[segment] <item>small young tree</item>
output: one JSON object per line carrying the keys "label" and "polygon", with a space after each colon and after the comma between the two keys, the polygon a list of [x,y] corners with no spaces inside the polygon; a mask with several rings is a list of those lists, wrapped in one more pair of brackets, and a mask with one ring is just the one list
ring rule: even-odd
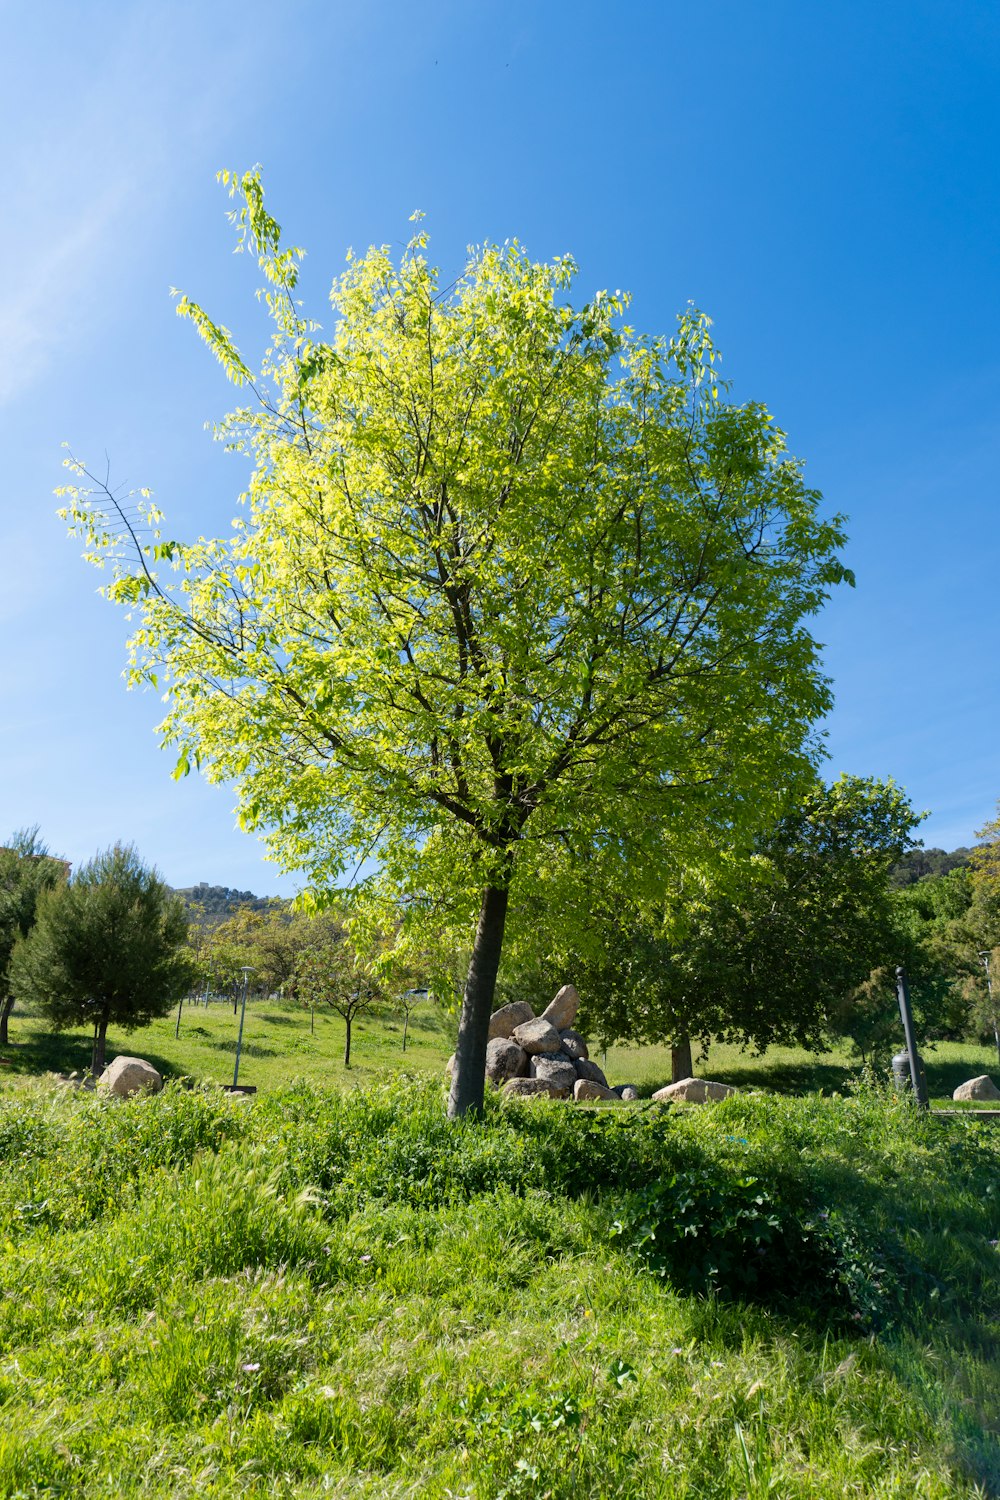
{"label": "small young tree", "polygon": [[352,1025],[358,1016],[375,1008],[382,999],[381,989],[374,975],[352,950],[346,938],[328,940],[301,954],[296,974],[296,995],[313,1010],[317,1004],[326,1004],[345,1021],[344,1067],[351,1068]]}
{"label": "small young tree", "polygon": [[141,541],[132,508],[71,460],[90,487],[68,487],[65,514],[85,539],[90,559],[112,564],[111,599],[143,613],[132,639],[132,680],[167,683],[165,738],[179,746],[178,775],[192,765],[237,786],[243,827],[263,830],[282,864],[306,871],[321,896],[348,870],[375,858],[387,925],[402,896],[419,892],[446,903],[474,930],[448,1106],[454,1116],[482,1107],[489,1020],[505,932],[566,848],[577,861],[597,848],[630,887],[651,897],[681,864],[703,862],[737,836],[769,822],[790,790],[813,771],[813,726],[832,702],[807,620],[848,574],[839,561],[841,518],[824,519],[772,416],[760,402],[730,403],[704,315],[685,313],[674,338],[643,338],[625,324],[626,298],[599,292],[585,305],[571,305],[572,259],[533,264],[517,243],[477,250],[457,278],[438,276],[420,230],[397,263],[384,247],[352,261],[332,291],[337,323],[328,343],[298,310],[298,250],[283,248],[256,172],[231,177],[240,242],[258,257],[276,332],[257,378],[225,331],[187,297],[179,302],[233,379],[261,400],[224,423],[221,435],[253,457],[246,512],[230,537],[189,544],[159,539],[158,514],[138,500],[155,536]]}
{"label": "small young tree", "polygon": [[10,963],[16,941],[27,936],[35,922],[38,899],[41,893],[65,880],[68,868],[65,862],[50,855],[36,827],[16,830],[7,846],[0,848],[0,1047],[9,1044],[9,1020],[15,1001],[10,981]]}
{"label": "small young tree", "polygon": [[11,980],[15,995],[59,1031],[88,1024],[94,1027],[93,1073],[104,1070],[107,1027],[112,1023],[129,1031],[167,1014],[193,983],[196,968],[186,941],[187,925],[181,902],[151,869],[144,866],[133,846],[116,845],[81,867],[69,882],[43,891],[38,900],[36,923],[29,934],[16,943],[11,962]]}

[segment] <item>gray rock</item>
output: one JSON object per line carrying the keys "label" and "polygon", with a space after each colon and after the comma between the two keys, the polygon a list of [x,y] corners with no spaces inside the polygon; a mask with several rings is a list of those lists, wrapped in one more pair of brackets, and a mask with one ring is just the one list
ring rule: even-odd
{"label": "gray rock", "polygon": [[617,1088],[616,1091],[623,1102],[632,1102],[638,1100],[640,1096],[637,1087],[630,1085],[624,1085]]}
{"label": "gray rock", "polygon": [[995,1101],[1000,1100],[1000,1091],[988,1075],[981,1075],[959,1085],[954,1091],[952,1097],[954,1101]]}
{"label": "gray rock", "polygon": [[162,1077],[152,1065],[142,1059],[126,1056],[119,1056],[106,1068],[99,1081],[99,1086],[116,1096],[126,1098],[140,1092],[157,1093],[164,1087]]}
{"label": "gray rock", "polygon": [[543,1012],[541,1016],[558,1030],[571,1027],[576,1017],[579,1006],[579,996],[575,986],[568,984],[563,986]]}
{"label": "gray rock", "polygon": [[574,1099],[578,1101],[601,1100],[609,1100],[620,1103],[620,1097],[615,1091],[597,1082],[579,1077],[574,1085],[573,1094]]}
{"label": "gray rock", "polygon": [[608,1086],[607,1079],[602,1069],[594,1062],[588,1059],[577,1059],[574,1064],[577,1076],[582,1079],[594,1082],[606,1087]]}
{"label": "gray rock", "polygon": [[530,1060],[530,1077],[544,1080],[557,1090],[560,1097],[567,1097],[573,1093],[577,1077],[573,1063],[569,1058],[563,1059],[550,1055],[541,1054],[533,1056]]}
{"label": "gray rock", "polygon": [[515,1027],[512,1037],[514,1041],[530,1055],[560,1052],[562,1044],[558,1031],[544,1018],[535,1018]]}
{"label": "gray rock", "polygon": [[544,1079],[536,1078],[515,1078],[509,1080],[504,1084],[501,1093],[506,1096],[529,1097],[545,1096],[555,1098],[565,1097],[554,1086]]}
{"label": "gray rock", "polygon": [[498,1037],[510,1038],[517,1026],[533,1019],[535,1014],[528,1002],[513,1002],[500,1008],[491,1015],[488,1034],[489,1040]]}
{"label": "gray rock", "polygon": [[586,1041],[578,1032],[568,1028],[564,1028],[560,1030],[562,1050],[574,1059],[589,1059],[589,1052]]}
{"label": "gray rock", "polygon": [[737,1092],[735,1088],[716,1081],[688,1078],[664,1087],[653,1094],[652,1099],[659,1101],[690,1102],[702,1103],[712,1100],[719,1100]]}
{"label": "gray rock", "polygon": [[509,1038],[499,1036],[491,1039],[487,1045],[486,1068],[486,1078],[498,1086],[511,1078],[528,1076],[528,1056],[516,1042]]}
{"label": "gray rock", "polygon": [[456,1062],[456,1054],[452,1054],[447,1061],[446,1066],[446,1070],[449,1075],[453,1075]]}

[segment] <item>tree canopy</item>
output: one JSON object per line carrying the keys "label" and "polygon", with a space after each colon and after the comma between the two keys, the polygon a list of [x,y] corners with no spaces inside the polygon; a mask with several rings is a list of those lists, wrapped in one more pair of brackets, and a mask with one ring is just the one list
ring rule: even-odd
{"label": "tree canopy", "polygon": [[[854,992],[878,966],[905,961],[914,945],[902,937],[888,876],[910,842],[919,819],[899,787],[873,779],[843,776],[829,785],[816,781],[771,828],[759,834],[714,882],[688,882],[651,908],[611,906],[592,893],[593,927],[588,944],[567,952],[542,916],[534,938],[521,946],[523,988],[530,987],[542,953],[550,964],[555,953],[582,990],[584,1025],[605,1040],[671,1041],[684,1052],[689,1039],[732,1041],[762,1049],[774,1043],[820,1046],[839,1027]],[[516,967],[509,997],[519,999]]]}
{"label": "tree canopy", "polygon": [[229,536],[186,544],[163,538],[159,513],[143,495],[120,498],[78,464],[64,512],[86,540],[90,558],[111,564],[110,598],[141,613],[131,641],[131,681],[157,683],[168,698],[162,736],[179,748],[178,773],[198,764],[210,779],[235,783],[243,827],[262,831],[283,866],[305,870],[318,893],[375,862],[367,885],[416,913],[438,905],[476,925],[449,1108],[458,1114],[482,1102],[487,1028],[507,918],[584,858],[600,858],[608,885],[653,896],[679,867],[709,863],[749,829],[772,822],[793,791],[812,777],[813,725],[831,701],[807,620],[848,573],[838,560],[842,520],[826,519],[765,406],[730,402],[705,316],[689,310],[672,338],[643,338],[625,323],[627,298],[600,292],[580,306],[568,300],[576,269],[570,257],[536,265],[516,242],[477,249],[457,277],[443,278],[428,261],[422,229],[397,260],[384,246],[352,259],[333,287],[334,329],[326,341],[295,302],[300,251],[283,248],[256,174],[228,175],[240,245],[257,256],[275,334],[257,377],[228,333],[186,296],[179,303],[235,382],[257,399],[224,421],[219,434],[253,461],[244,510]]}

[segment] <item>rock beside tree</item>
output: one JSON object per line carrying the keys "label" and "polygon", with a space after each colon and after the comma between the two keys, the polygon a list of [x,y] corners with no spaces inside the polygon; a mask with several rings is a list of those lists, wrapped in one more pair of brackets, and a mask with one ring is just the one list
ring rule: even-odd
{"label": "rock beside tree", "polygon": [[[543,1012],[537,1016],[526,1001],[511,1002],[495,1011],[490,1020],[486,1067],[486,1079],[508,1096],[627,1102],[638,1100],[638,1089],[627,1084],[611,1088],[602,1069],[590,1059],[587,1041],[573,1026],[579,1009],[579,994],[573,985],[563,985]],[[448,1059],[447,1070],[451,1074],[456,1059]]]}
{"label": "rock beside tree", "polygon": [[129,1056],[118,1056],[105,1070],[99,1080],[98,1087],[118,1097],[127,1098],[139,1093],[156,1093],[163,1089],[163,1076],[149,1063],[142,1059]]}
{"label": "rock beside tree", "polygon": [[701,1103],[725,1098],[737,1092],[734,1087],[720,1082],[694,1078],[687,1078],[671,1084],[655,1092],[652,1097],[657,1102],[692,1102]]}

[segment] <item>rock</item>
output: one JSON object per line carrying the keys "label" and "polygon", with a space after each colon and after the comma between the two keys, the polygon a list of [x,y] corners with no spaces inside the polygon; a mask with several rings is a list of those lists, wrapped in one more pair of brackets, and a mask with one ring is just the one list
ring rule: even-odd
{"label": "rock", "polygon": [[509,1038],[498,1036],[488,1041],[486,1060],[486,1078],[498,1086],[511,1078],[528,1076],[528,1056],[518,1044]]}
{"label": "rock", "polygon": [[157,1093],[163,1088],[162,1076],[147,1062],[136,1057],[119,1056],[106,1068],[99,1081],[100,1087],[119,1097],[126,1098],[140,1092]]}
{"label": "rock", "polygon": [[447,1061],[446,1066],[446,1070],[449,1075],[453,1075],[456,1062],[456,1054],[452,1054]]}
{"label": "rock", "polygon": [[574,1063],[568,1058],[542,1054],[530,1057],[530,1074],[532,1078],[544,1080],[557,1090],[559,1098],[572,1095],[577,1079]]}
{"label": "rock", "polygon": [[534,1013],[528,1002],[513,1002],[500,1008],[492,1014],[489,1025],[488,1038],[492,1039],[497,1037],[510,1038],[516,1027],[534,1018]]}
{"label": "rock", "polygon": [[588,1059],[576,1059],[574,1063],[576,1073],[579,1078],[594,1082],[606,1087],[608,1086],[607,1079],[601,1068],[595,1063]]}
{"label": "rock", "polygon": [[614,1085],[613,1092],[622,1100],[627,1102],[636,1101],[639,1097],[638,1089],[632,1085]]}
{"label": "rock", "polygon": [[564,1097],[554,1086],[544,1079],[536,1078],[515,1078],[508,1080],[503,1086],[501,1093],[506,1096],[529,1097],[545,1096],[556,1098]]}
{"label": "rock", "polygon": [[657,1101],[703,1102],[722,1099],[736,1092],[735,1088],[716,1081],[688,1078],[664,1087],[653,1094],[652,1098]]}
{"label": "rock", "polygon": [[562,1050],[574,1059],[589,1059],[589,1052],[586,1041],[578,1032],[568,1028],[564,1028],[560,1030]]}
{"label": "rock", "polygon": [[1000,1100],[1000,1091],[988,1075],[982,1075],[963,1083],[954,1090],[952,1097],[954,1101],[995,1101]]}
{"label": "rock", "polygon": [[513,1040],[530,1055],[560,1052],[562,1045],[559,1033],[545,1018],[535,1018],[516,1026],[512,1034]]}
{"label": "rock", "polygon": [[576,1017],[579,1006],[579,996],[575,986],[568,984],[563,986],[543,1012],[541,1017],[558,1030],[571,1027]]}
{"label": "rock", "polygon": [[611,1100],[615,1102],[620,1102],[620,1098],[617,1092],[597,1082],[588,1079],[578,1078],[575,1083],[573,1090],[573,1098],[578,1101],[599,1100]]}

